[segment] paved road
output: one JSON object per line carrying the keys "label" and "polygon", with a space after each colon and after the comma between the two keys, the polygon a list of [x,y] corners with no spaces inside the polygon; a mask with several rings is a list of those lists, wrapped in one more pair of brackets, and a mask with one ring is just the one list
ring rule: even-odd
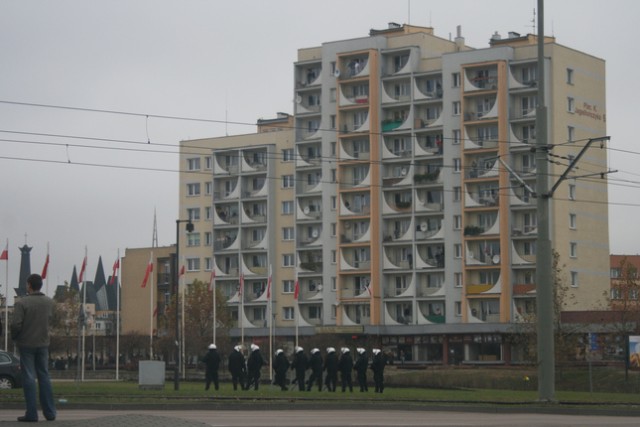
{"label": "paved road", "polygon": [[[69,409],[59,411],[57,421],[46,424],[52,427],[79,427],[83,426],[98,427],[198,427],[210,426],[247,427],[251,426],[270,427],[375,427],[382,426],[405,427],[413,426],[480,427],[536,427],[540,426],[577,427],[604,426],[611,427],[640,425],[640,417],[612,416],[599,416],[516,413],[507,414],[433,411],[365,410],[274,410],[270,411],[254,410],[237,411],[213,410],[164,410],[152,411],[130,410],[78,410]],[[24,412],[16,409],[5,409],[0,412],[0,427],[20,426],[24,427],[25,423],[17,423],[16,418]]]}

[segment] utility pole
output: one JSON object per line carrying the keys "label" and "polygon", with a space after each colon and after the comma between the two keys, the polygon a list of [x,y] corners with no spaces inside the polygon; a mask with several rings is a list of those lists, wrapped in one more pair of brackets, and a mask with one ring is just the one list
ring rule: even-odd
{"label": "utility pole", "polygon": [[536,294],[537,328],[538,391],[538,399],[542,401],[551,402],[555,400],[555,362],[553,309],[554,301],[553,295],[552,262],[552,251],[550,239],[549,203],[550,197],[548,190],[549,175],[547,129],[547,109],[545,101],[545,69],[544,46],[544,0],[538,0],[538,32],[537,47],[538,103],[536,111],[536,152],[535,156],[537,169],[536,184],[538,227],[536,265]]}

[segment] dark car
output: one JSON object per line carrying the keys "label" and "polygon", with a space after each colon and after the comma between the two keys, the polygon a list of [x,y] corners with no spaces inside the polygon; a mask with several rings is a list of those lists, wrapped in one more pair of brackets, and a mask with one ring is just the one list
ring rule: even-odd
{"label": "dark car", "polygon": [[3,351],[0,351],[0,389],[5,389],[18,388],[22,386],[22,377],[19,359],[11,353]]}

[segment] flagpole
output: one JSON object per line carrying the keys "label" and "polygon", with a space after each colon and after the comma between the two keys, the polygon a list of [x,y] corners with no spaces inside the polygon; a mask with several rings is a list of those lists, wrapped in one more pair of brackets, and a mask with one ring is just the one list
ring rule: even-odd
{"label": "flagpole", "polygon": [[[82,343],[82,348],[81,355],[82,353],[81,370],[81,381],[84,382],[85,376],[85,344],[86,322],[86,279],[82,282],[83,284],[83,304],[82,308],[83,312],[82,333],[82,338],[81,345]],[[88,250],[86,245],[85,247],[85,251],[84,268],[80,269],[84,280],[84,274],[86,270],[88,255]]]}
{"label": "flagpole", "polygon": [[[182,341],[181,339],[182,367],[182,371],[183,379],[186,379],[186,351],[185,322],[185,297],[186,279],[184,273],[182,278],[181,301],[181,333]],[[185,265],[185,259],[183,255],[183,265]]]}
{"label": "flagpole", "polygon": [[269,273],[267,287],[267,309],[269,333],[269,362],[270,384],[273,384],[273,326],[272,303],[272,267],[269,263]]}
{"label": "flagpole", "polygon": [[238,320],[240,324],[241,330],[241,345],[244,345],[244,324],[243,320],[244,314],[244,288],[243,290],[244,284],[244,277],[241,269],[240,276],[239,288],[240,306]]}
{"label": "flagpole", "polygon": [[299,290],[299,281],[297,267],[296,265],[295,277],[294,290],[294,297],[296,305],[295,306],[295,346],[298,347],[299,345]]}
{"label": "flagpole", "polygon": [[[117,278],[116,271],[114,268],[114,276],[116,276],[113,280],[115,280],[116,290],[116,345],[116,381],[119,381],[119,373],[120,337],[120,284]],[[118,268],[120,261],[119,250],[118,248],[117,255],[117,261]]]}
{"label": "flagpole", "polygon": [[46,279],[45,291],[46,295],[49,295],[49,283],[47,271],[49,260],[49,242],[47,242],[47,253],[45,261],[45,266],[43,272],[45,277],[42,277]]}
{"label": "flagpole", "polygon": [[215,270],[216,266],[215,257],[213,261],[211,277],[210,282],[211,280],[211,287],[213,295],[213,299],[212,303],[213,303],[212,335],[212,339],[213,339],[212,343],[215,344],[216,342],[217,315],[216,308],[217,301],[216,292],[217,294],[216,287],[216,275]]}
{"label": "flagpole", "polygon": [[4,256],[2,257],[6,262],[5,267],[6,265],[5,272],[5,290],[6,288],[5,297],[5,310],[4,315],[5,313],[4,326],[4,347],[5,351],[8,351],[8,309],[9,289],[8,268],[9,264],[8,259],[8,243],[9,241],[7,237],[6,248],[5,247],[6,254],[3,250],[3,255],[6,255],[6,259]]}
{"label": "flagpole", "polygon": [[151,251],[150,260],[151,265],[152,265],[151,269],[150,298],[149,304],[150,312],[150,321],[149,330],[150,334],[149,339],[150,337],[149,346],[149,360],[153,360],[153,316],[154,312],[153,307],[153,301],[155,281],[153,279],[154,274],[153,273],[153,263],[154,265],[153,251]]}

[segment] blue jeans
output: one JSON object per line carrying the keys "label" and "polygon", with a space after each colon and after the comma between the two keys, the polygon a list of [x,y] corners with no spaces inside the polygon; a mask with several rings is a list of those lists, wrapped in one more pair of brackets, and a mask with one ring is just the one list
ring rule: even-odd
{"label": "blue jeans", "polygon": [[25,417],[29,419],[38,420],[36,392],[36,377],[38,382],[40,403],[44,416],[48,419],[55,418],[56,414],[56,410],[53,397],[52,387],[48,371],[48,347],[42,347],[32,348],[26,347],[20,347],[20,361],[23,379],[23,390],[26,403],[26,410]]}

